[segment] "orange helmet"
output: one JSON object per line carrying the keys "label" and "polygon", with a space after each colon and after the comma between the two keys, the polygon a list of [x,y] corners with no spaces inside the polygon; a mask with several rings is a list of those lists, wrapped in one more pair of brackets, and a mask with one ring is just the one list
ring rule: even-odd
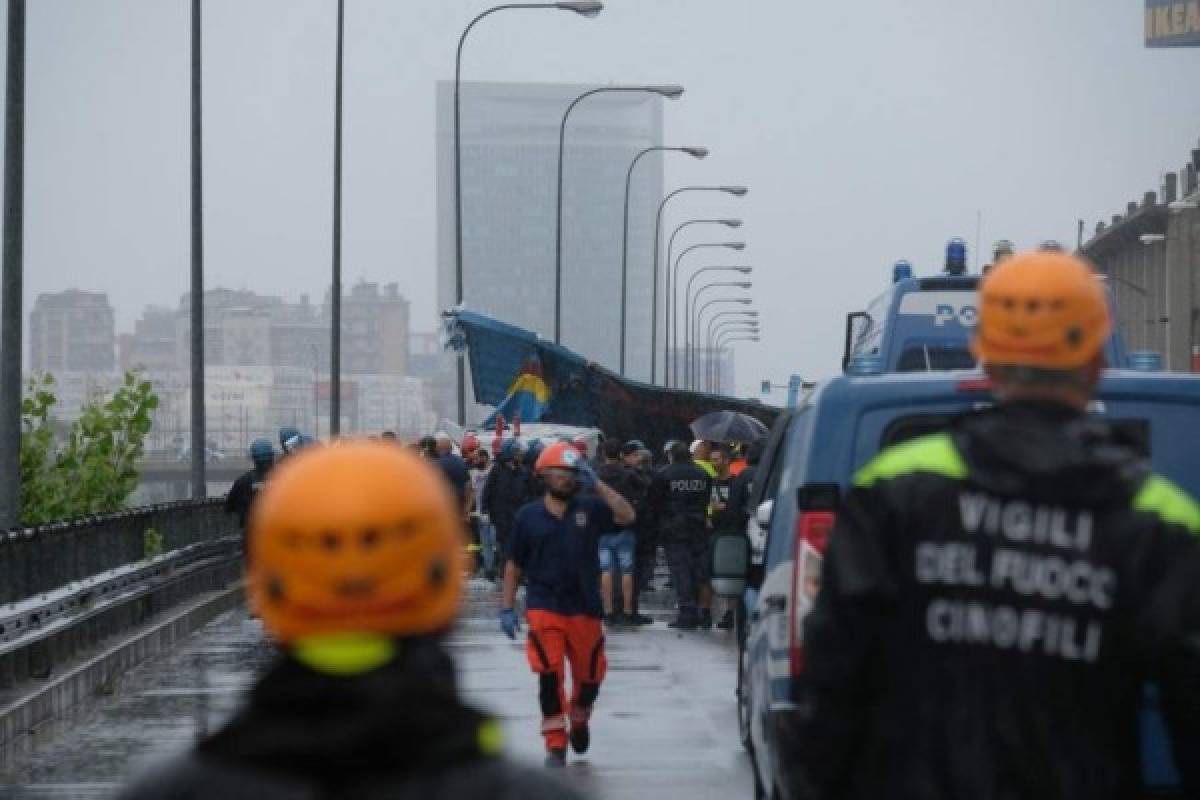
{"label": "orange helmet", "polygon": [[1087,364],[1103,347],[1113,327],[1103,284],[1087,263],[1076,257],[1060,252],[1037,251],[1025,253],[1006,259],[991,270],[981,283],[979,323],[971,348],[977,359],[986,364],[1031,367],[1056,370],[1075,369]]}
{"label": "orange helmet", "polygon": [[476,435],[467,433],[462,439],[460,450],[464,456],[469,454],[480,448],[480,441]]}
{"label": "orange helmet", "polygon": [[544,449],[535,462],[535,472],[539,474],[550,468],[556,468],[578,470],[583,457],[571,442],[557,442]]}
{"label": "orange helmet", "polygon": [[457,611],[463,590],[463,537],[454,504],[442,475],[415,454],[380,442],[357,441],[330,448],[310,448],[285,461],[272,475],[254,504],[249,523],[249,577],[251,602],[268,630],[282,643],[333,634],[373,634],[391,637],[436,633],[447,628]]}

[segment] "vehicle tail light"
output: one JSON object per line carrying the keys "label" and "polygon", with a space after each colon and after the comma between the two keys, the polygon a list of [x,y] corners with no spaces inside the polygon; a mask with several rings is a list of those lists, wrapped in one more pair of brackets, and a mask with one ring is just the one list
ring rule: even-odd
{"label": "vehicle tail light", "polygon": [[956,383],[956,391],[961,393],[974,392],[993,392],[994,386],[990,378],[984,377],[982,378],[970,378],[961,380]]}
{"label": "vehicle tail light", "polygon": [[796,677],[803,669],[803,621],[814,605],[820,586],[822,562],[836,519],[836,514],[831,511],[802,511],[797,518],[791,599],[790,607],[791,611],[789,643],[791,674]]}

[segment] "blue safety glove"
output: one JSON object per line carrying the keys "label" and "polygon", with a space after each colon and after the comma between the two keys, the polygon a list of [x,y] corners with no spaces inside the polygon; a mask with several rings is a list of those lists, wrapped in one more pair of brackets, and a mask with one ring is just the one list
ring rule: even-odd
{"label": "blue safety glove", "polygon": [[585,489],[590,489],[594,488],[598,479],[594,470],[590,464],[584,460],[580,460],[577,471],[581,487]]}
{"label": "blue safety glove", "polygon": [[501,610],[500,617],[500,623],[502,631],[512,640],[516,640],[516,635],[520,630],[520,624],[519,619],[516,613],[512,608]]}

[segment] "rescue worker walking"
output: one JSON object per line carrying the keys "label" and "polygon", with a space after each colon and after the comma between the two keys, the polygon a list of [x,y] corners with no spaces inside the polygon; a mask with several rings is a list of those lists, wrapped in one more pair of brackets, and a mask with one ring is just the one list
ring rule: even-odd
{"label": "rescue worker walking", "polygon": [[192,752],[149,774],[120,796],[123,800],[266,800],[327,797],[414,800],[505,798],[575,798],[579,795],[544,774],[515,766],[501,756],[502,734],[499,722],[463,703],[456,689],[453,663],[441,641],[459,609],[464,588],[460,512],[436,467],[391,444],[363,441],[313,449],[291,456],[272,477],[251,514],[250,601],[281,650],[273,666],[256,682],[245,706],[223,728],[199,742]]}
{"label": "rescue worker walking", "polygon": [[1047,798],[1100,800],[1140,796],[1138,717],[1144,683],[1157,683],[1188,796],[1200,791],[1200,507],[1172,482],[1150,472],[1145,459],[1108,425],[1085,414],[1101,375],[1111,320],[1102,283],[1085,262],[1063,253],[1035,252],[1004,260],[982,281],[979,326],[972,346],[994,387],[998,408],[968,415],[944,431],[889,448],[858,472],[830,537],[820,592],[804,629],[804,668],[795,686],[796,713],[791,718],[794,773],[784,776],[784,796],[806,798]]}
{"label": "rescue worker walking", "polygon": [[649,489],[647,503],[666,550],[669,569],[678,599],[679,610],[677,618],[667,626],[684,630],[694,630],[701,622],[698,610],[701,587],[708,583],[708,536],[706,514],[711,496],[711,477],[693,462],[690,448],[681,442],[675,442],[670,451],[671,464],[656,474]]}
{"label": "rescue worker walking", "polygon": [[[538,458],[534,468],[546,487],[545,496],[521,508],[516,517],[504,583],[501,628],[512,639],[520,629],[515,607],[517,584],[522,576],[526,578],[527,656],[531,669],[537,674],[547,766],[564,766],[568,741],[575,753],[586,753],[590,743],[589,719],[606,671],[601,600],[599,594],[599,536],[634,523],[635,511],[619,493],[599,480],[572,443],[562,442],[549,445]],[[570,664],[572,688],[569,698],[565,690],[565,665]],[[583,487],[594,488],[595,496],[578,496]]]}

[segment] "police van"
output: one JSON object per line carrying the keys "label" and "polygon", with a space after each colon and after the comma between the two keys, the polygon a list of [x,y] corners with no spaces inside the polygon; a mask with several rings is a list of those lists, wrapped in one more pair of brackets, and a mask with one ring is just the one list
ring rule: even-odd
{"label": "police van", "polygon": [[[793,680],[803,668],[802,626],[819,589],[823,555],[834,526],[839,501],[855,474],[883,448],[944,428],[956,415],[992,405],[991,385],[981,373],[964,371],[842,375],[823,386],[798,408],[783,415],[774,425],[757,473],[751,507],[766,534],[758,567],[746,562],[732,570],[748,576],[739,625],[738,719],[742,739],[753,758],[757,798],[773,798],[791,756],[788,732],[794,709]],[[1127,370],[1108,370],[1090,411],[1118,426],[1149,458],[1155,470],[1200,497],[1200,453],[1180,431],[1193,430],[1200,415],[1200,376]],[[1159,789],[1170,787],[1176,779],[1161,723],[1149,705],[1144,717],[1143,754],[1145,785]],[[740,574],[722,590],[720,576],[730,574],[719,553],[714,562],[714,585],[720,593],[739,591]]]}
{"label": "police van", "polygon": [[[970,369],[976,364],[968,348],[977,322],[977,291],[981,276],[945,273],[931,277],[914,277],[908,262],[898,262],[893,269],[893,284],[862,311],[851,312],[846,319],[843,368],[848,369],[852,363],[878,362],[876,369],[885,373]],[[1124,367],[1129,362],[1120,334],[1115,332],[1105,349],[1107,364]]]}

